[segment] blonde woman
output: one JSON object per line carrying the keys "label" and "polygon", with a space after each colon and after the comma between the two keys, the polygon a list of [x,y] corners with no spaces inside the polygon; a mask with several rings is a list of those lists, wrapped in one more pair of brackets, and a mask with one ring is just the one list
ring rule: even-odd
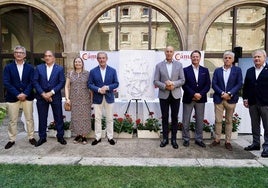
{"label": "blonde woman", "polygon": [[73,70],[67,73],[66,81],[65,86],[65,92],[66,102],[72,105],[71,112],[71,127],[72,131],[76,134],[76,136],[73,142],[76,144],[80,142],[87,145],[87,140],[86,135],[90,132],[91,128],[91,114],[92,96],[92,92],[88,89],[87,84],[89,73],[88,71],[84,70],[84,62],[80,57],[76,57],[73,61]]}

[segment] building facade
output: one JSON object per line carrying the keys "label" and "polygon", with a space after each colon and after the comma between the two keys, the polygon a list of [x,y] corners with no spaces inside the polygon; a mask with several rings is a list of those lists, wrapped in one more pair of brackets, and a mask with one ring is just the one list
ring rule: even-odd
{"label": "building facade", "polygon": [[[35,65],[42,62],[42,54],[45,50],[49,49],[55,52],[58,62],[68,69],[72,68],[72,60],[82,50],[101,50],[110,51],[126,49],[136,49],[163,50],[166,45],[173,45],[176,50],[192,50],[197,49],[205,51],[205,65],[213,72],[215,67],[223,65],[221,58],[224,51],[239,47],[243,48],[243,57],[250,57],[251,52],[256,49],[267,49],[267,10],[268,0],[144,0],[34,0],[30,1],[22,0],[1,0],[0,5],[0,42],[0,68],[2,72],[4,67],[13,57],[13,48],[19,44],[27,47],[27,57],[29,62]],[[3,101],[4,90],[1,77],[0,82],[0,100]]]}

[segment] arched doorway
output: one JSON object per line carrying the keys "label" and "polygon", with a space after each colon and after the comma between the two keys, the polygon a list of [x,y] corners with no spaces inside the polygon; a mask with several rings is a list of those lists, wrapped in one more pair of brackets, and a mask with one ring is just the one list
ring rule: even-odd
{"label": "arched doorway", "polygon": [[[39,10],[35,8],[28,6],[16,4],[9,4],[0,7],[0,29],[1,33],[0,38],[0,71],[3,72],[3,68],[13,59],[13,48],[17,45],[22,45],[27,49],[27,53],[26,62],[36,65],[42,63],[43,52],[48,49],[54,51],[57,59],[57,63],[64,65],[64,61],[61,54],[63,50],[63,43],[58,29],[54,23],[49,17]],[[4,101],[4,94],[3,81],[1,76],[0,83],[0,101]]]}

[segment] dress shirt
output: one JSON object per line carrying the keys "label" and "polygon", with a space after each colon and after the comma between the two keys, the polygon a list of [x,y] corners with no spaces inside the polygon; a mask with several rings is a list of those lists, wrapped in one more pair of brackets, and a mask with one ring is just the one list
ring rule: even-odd
{"label": "dress shirt", "polygon": [[16,61],[16,64],[18,71],[20,79],[21,81],[22,79],[22,75],[23,71],[24,61],[22,64],[18,64]]}
{"label": "dress shirt", "polygon": [[54,66],[54,62],[51,66],[46,65],[47,69],[47,79],[49,80]]}
{"label": "dress shirt", "polygon": [[192,65],[195,77],[196,81],[197,82],[198,82],[199,70],[199,66],[195,67],[196,66]]}
{"label": "dress shirt", "polygon": [[166,61],[166,65],[169,77],[170,78],[171,78],[172,68],[172,64],[173,66],[172,62],[170,62]]}
{"label": "dress shirt", "polygon": [[227,69],[226,70],[223,66],[223,76],[225,85],[225,89],[227,87],[227,83],[230,75],[231,69],[231,67]]}
{"label": "dress shirt", "polygon": [[259,68],[258,69],[255,65],[255,70],[256,80],[257,80],[260,73],[263,69],[265,65],[266,64],[263,65]]}

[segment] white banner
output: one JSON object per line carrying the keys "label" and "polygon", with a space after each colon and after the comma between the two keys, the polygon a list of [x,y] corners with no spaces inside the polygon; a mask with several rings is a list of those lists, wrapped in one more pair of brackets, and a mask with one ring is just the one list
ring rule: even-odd
{"label": "white banner", "polygon": [[[138,99],[147,100],[153,100],[157,98],[157,88],[156,90],[153,84],[155,65],[165,59],[165,55],[163,51],[143,50],[120,50],[122,51],[110,52],[106,52],[108,56],[107,64],[117,70],[118,77],[119,81],[119,86],[118,90],[119,94],[119,99],[124,100]],[[80,55],[83,60],[85,65],[85,69],[89,71],[98,65],[96,57],[98,51],[80,51]],[[183,67],[189,66],[191,63],[190,55],[192,51],[176,51],[174,54],[174,59],[182,63]],[[204,51],[201,51],[201,60],[200,64],[204,66]]]}

